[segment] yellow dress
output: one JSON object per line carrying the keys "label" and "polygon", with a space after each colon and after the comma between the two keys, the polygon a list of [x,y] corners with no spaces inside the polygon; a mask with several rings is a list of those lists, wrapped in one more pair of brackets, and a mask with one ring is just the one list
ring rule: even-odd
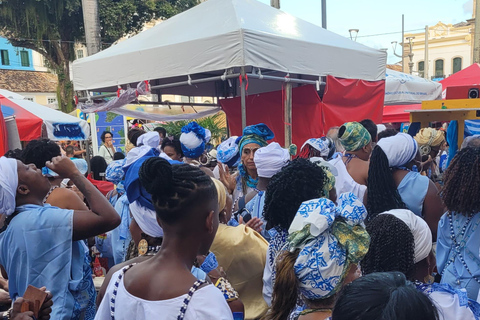
{"label": "yellow dress", "polygon": [[265,314],[268,308],[262,294],[263,282],[262,278],[266,260],[266,254],[268,247],[268,242],[259,234],[252,229],[243,225],[235,227],[220,224],[216,235],[210,250],[215,254],[218,261],[219,266],[225,270],[228,280],[237,292],[245,307],[245,319],[249,320],[258,319]]}

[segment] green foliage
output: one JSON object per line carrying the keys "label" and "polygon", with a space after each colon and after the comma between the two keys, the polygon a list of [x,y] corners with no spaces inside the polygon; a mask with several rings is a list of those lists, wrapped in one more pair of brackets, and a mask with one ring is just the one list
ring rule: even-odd
{"label": "green foliage", "polygon": [[[216,115],[195,120],[201,126],[210,130],[212,135],[211,139],[212,143],[217,144],[226,136],[227,132],[226,128],[222,126],[221,114],[214,114]],[[169,122],[161,126],[166,129],[168,134],[177,137],[179,137],[181,133],[181,128],[191,122],[186,120],[180,120],[182,121]]]}

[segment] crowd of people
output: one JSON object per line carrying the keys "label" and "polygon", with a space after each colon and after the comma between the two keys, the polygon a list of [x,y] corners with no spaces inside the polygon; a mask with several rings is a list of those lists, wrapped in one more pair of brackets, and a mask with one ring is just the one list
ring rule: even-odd
{"label": "crowd of people", "polygon": [[[480,193],[480,137],[469,137],[447,165],[448,148],[444,131],[433,128],[423,128],[416,133],[407,134],[366,119],[360,122],[349,122],[329,130],[326,136],[308,139],[296,154],[295,148],[284,149],[276,142],[274,133],[264,124],[246,126],[241,136],[232,136],[213,148],[209,130],[192,121],[182,128],[180,137],[172,137],[161,127],[149,132],[134,127],[129,131],[126,155],[114,149],[110,131],[103,132],[99,155],[90,159],[89,166],[82,157],[86,152],[72,143],[63,144],[47,140],[31,140],[23,150],[12,150],[0,159],[0,262],[2,274],[0,289],[10,296],[0,296],[4,319],[171,319],[355,320],[480,319]],[[45,301],[34,310],[24,307],[31,298],[25,293],[30,285],[46,292]]]}

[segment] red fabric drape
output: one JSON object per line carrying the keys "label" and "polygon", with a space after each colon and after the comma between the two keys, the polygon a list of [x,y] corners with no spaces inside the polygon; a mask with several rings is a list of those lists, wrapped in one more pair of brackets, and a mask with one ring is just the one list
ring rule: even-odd
{"label": "red fabric drape", "polygon": [[8,137],[5,122],[2,112],[0,112],[0,156],[3,156],[8,149]]}
{"label": "red fabric drape", "polygon": [[343,123],[351,121],[360,121],[364,119],[370,119],[377,123],[381,123],[382,121],[385,91],[385,80],[372,82],[361,80],[336,78],[328,75],[327,79],[325,91],[323,98],[323,111],[324,127],[326,131],[331,127],[336,126],[341,126]]}
{"label": "red fabric drape", "polygon": [[22,141],[29,141],[41,138],[42,130],[43,120],[34,115],[0,94],[0,102],[1,110],[4,116],[8,116],[15,115],[15,118],[21,142]]}
{"label": "red fabric drape", "polygon": [[404,122],[410,122],[410,113],[405,111],[408,110],[420,110],[421,108],[421,104],[412,104],[410,105],[395,105],[385,106],[383,109],[383,123]]}
{"label": "red fabric drape", "polygon": [[[321,112],[321,102],[314,86],[308,85],[292,88],[292,141],[300,148],[306,140],[313,137],[319,137],[322,135]],[[247,125],[261,123],[265,123],[275,134],[275,141],[284,146],[284,110],[282,96],[282,91],[276,91],[265,93],[246,96]],[[232,135],[242,135],[241,110],[241,104],[240,97],[225,99],[220,100],[220,103],[227,116],[230,131]]]}
{"label": "red fabric drape", "polygon": [[113,183],[108,181],[101,181],[93,179],[93,173],[90,173],[87,177],[88,180],[105,196],[107,195],[109,191],[113,190],[115,187]]}

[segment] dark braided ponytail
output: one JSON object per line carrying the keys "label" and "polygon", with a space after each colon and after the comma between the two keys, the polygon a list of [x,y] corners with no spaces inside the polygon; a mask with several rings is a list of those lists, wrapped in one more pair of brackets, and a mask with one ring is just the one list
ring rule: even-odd
{"label": "dark braided ponytail", "polygon": [[454,211],[461,214],[470,215],[480,212],[480,149],[476,148],[464,148],[454,158],[444,174],[444,187],[441,193],[442,198],[449,211]]}
{"label": "dark braided ponytail", "polygon": [[142,165],[139,171],[139,178],[142,185],[148,193],[152,194],[152,200],[159,218],[167,223],[171,223],[176,221],[182,217],[191,207],[207,201],[216,200],[217,196],[215,187],[212,180],[199,168],[186,164],[172,165],[166,160],[158,157],[154,157],[146,160]]}
{"label": "dark braided ponytail", "polygon": [[376,146],[373,151],[370,160],[368,176],[367,204],[368,216],[368,221],[371,221],[377,214],[394,209],[405,209],[406,207],[400,196],[389,165],[388,159],[381,147]]}
{"label": "dark braided ponytail", "polygon": [[376,272],[381,272],[398,271],[403,273],[410,280],[414,280],[415,266],[414,258],[415,254],[415,248],[414,237],[408,226],[400,219],[390,214],[382,214],[375,217],[367,226],[367,231],[371,237],[369,251],[361,262],[361,268],[364,275]]}

